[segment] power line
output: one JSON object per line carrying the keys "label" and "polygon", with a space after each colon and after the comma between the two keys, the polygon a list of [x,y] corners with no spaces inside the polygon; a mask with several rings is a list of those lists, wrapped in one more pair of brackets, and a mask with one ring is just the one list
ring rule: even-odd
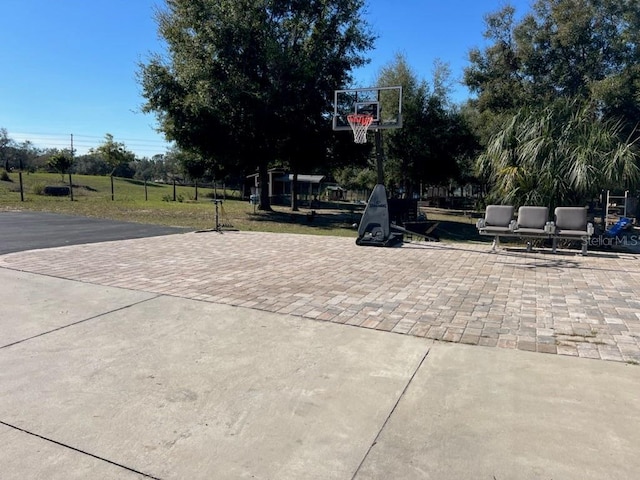
{"label": "power line", "polygon": [[[68,139],[70,133],[57,133],[35,132],[31,132],[27,133],[23,132],[9,132],[9,136],[34,137],[45,139],[49,138],[54,141],[57,139],[63,138]],[[114,135],[113,137],[115,141],[151,145],[162,145],[170,143],[162,140],[158,140],[134,138],[118,137]],[[101,136],[89,135],[73,133],[74,138],[80,138],[104,141],[106,136]]]}
{"label": "power line", "polygon": [[[70,133],[36,132],[8,132],[10,138],[17,137],[19,142],[28,141],[39,148],[69,149],[70,145],[69,138]],[[113,136],[114,141],[124,144],[127,149],[135,153],[143,151],[146,154],[153,152],[152,154],[166,152],[171,146],[170,142],[159,140],[122,137]],[[77,151],[87,151],[100,145],[105,141],[105,136],[101,136],[73,133],[74,141],[74,149]],[[145,156],[138,153],[137,156]]]}

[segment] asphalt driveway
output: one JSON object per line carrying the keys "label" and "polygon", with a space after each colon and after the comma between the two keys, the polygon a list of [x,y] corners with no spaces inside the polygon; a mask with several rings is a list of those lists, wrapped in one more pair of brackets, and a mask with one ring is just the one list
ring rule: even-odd
{"label": "asphalt driveway", "polygon": [[183,233],[190,231],[190,229],[91,218],[76,216],[37,212],[0,212],[0,255],[16,252],[71,245],[75,245],[117,240],[133,239]]}

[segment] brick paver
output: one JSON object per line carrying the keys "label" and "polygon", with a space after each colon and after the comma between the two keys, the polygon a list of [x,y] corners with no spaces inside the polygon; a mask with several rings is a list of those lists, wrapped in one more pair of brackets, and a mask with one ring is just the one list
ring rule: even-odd
{"label": "brick paver", "polygon": [[631,254],[592,252],[585,258],[573,252],[527,252],[523,248],[490,253],[487,244],[410,243],[398,248],[359,247],[348,238],[245,232],[208,232],[74,246],[11,254],[0,257],[1,267],[93,283],[245,307],[451,342],[634,363],[640,362],[640,257]]}

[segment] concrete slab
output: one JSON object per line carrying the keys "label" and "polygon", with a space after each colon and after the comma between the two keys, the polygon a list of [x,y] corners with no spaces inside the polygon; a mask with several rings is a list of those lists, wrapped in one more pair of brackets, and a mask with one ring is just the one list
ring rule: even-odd
{"label": "concrete slab", "polygon": [[5,426],[0,424],[0,457],[1,475],[4,480],[43,480],[54,479],[83,480],[91,478],[98,478],[114,480],[131,480],[148,478],[143,475],[132,472],[126,469],[34,436]]}
{"label": "concrete slab", "polygon": [[[158,478],[217,478],[308,479],[351,478],[432,344],[428,340],[228,306],[169,297],[161,297],[0,350],[0,421]],[[21,454],[27,457],[36,454],[32,451]]]}
{"label": "concrete slab", "polygon": [[626,364],[488,348],[439,344],[433,347],[355,479],[496,479],[621,479],[637,478],[640,467],[640,459],[637,454],[640,443],[640,367]]}
{"label": "concrete slab", "polygon": [[7,345],[59,328],[152,298],[157,295],[116,288],[86,284],[4,269],[0,269],[0,324],[0,348]]}

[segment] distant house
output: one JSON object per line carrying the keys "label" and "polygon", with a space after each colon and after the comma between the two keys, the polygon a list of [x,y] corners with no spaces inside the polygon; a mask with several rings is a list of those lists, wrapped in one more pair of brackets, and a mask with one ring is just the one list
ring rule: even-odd
{"label": "distant house", "polygon": [[[274,204],[289,204],[291,200],[293,174],[288,173],[281,169],[270,169],[268,172],[268,184],[270,201]],[[326,177],[322,175],[316,175],[298,174],[298,198],[303,201],[317,200],[323,188],[323,183]],[[259,182],[259,174],[258,173],[247,176],[247,182],[250,194],[258,194],[260,185]]]}
{"label": "distant house", "polygon": [[347,191],[343,188],[336,184],[330,184],[325,187],[324,191],[325,201],[341,201],[345,200],[346,194]]}

